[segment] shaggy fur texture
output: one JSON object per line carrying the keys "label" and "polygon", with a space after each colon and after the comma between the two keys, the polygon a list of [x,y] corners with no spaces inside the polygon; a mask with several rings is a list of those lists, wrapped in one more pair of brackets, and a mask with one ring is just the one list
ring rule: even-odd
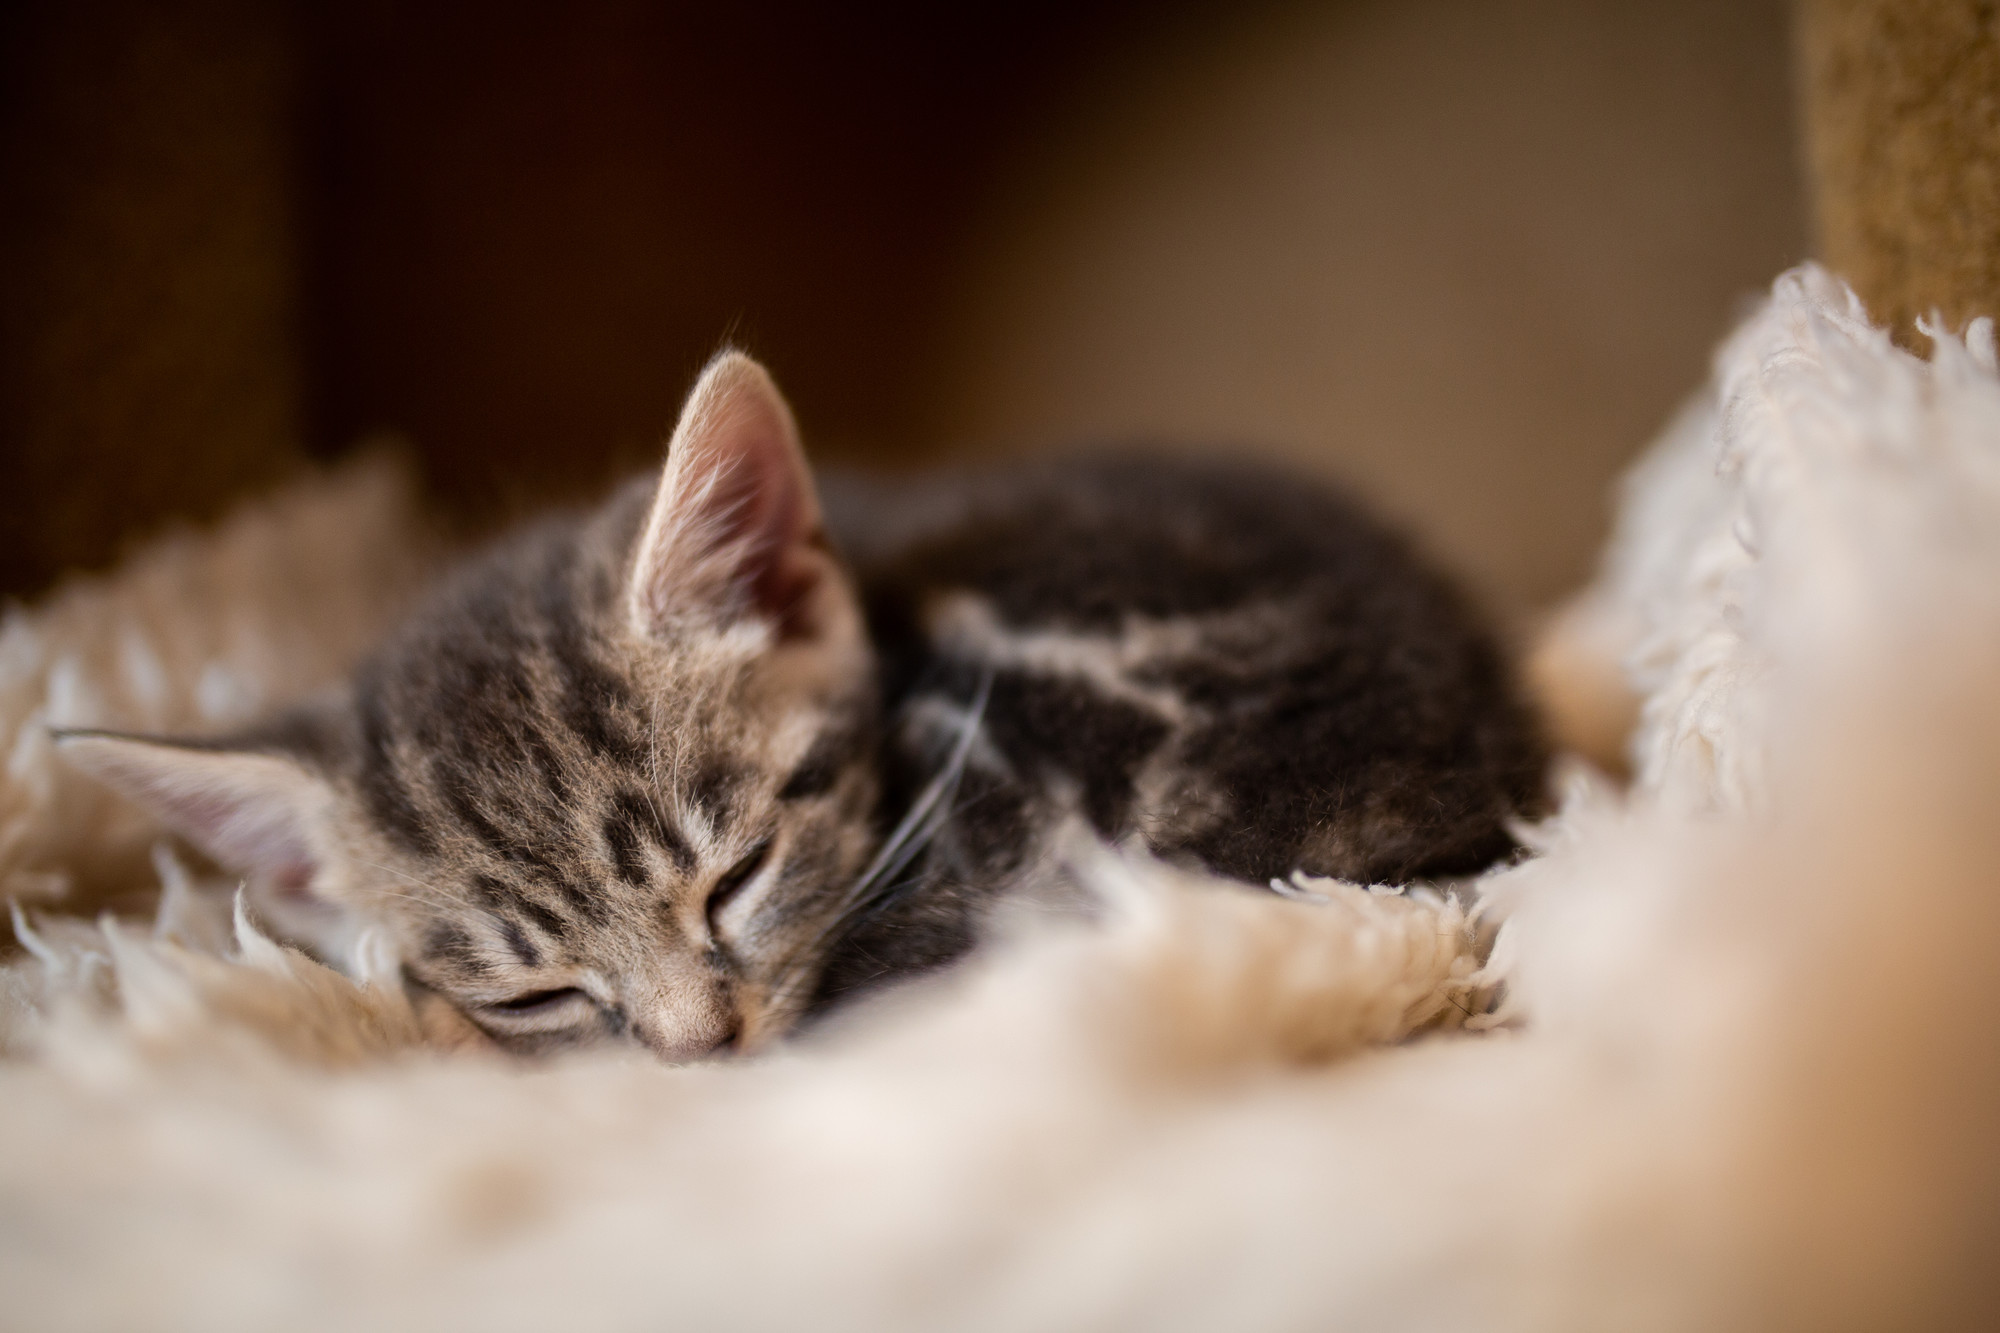
{"label": "shaggy fur texture", "polygon": [[74,580],[36,612],[10,608],[0,623],[0,740],[8,755],[0,776],[0,895],[26,903],[61,901],[66,912],[87,914],[119,898],[148,897],[155,886],[146,859],[160,829],[55,755],[48,728],[111,726],[158,733],[207,732],[239,726],[340,680],[393,623],[439,553],[419,517],[410,481],[389,459],[375,456],[250,506],[208,536],[177,535],[151,545],[111,577]]}
{"label": "shaggy fur texture", "polygon": [[[1948,1326],[1987,1309],[2000,1160],[1986,1144],[2000,1101],[1984,1006],[2000,912],[2000,833],[1987,808],[1999,774],[2000,396],[1990,325],[1940,340],[1929,365],[1898,351],[1829,277],[1794,273],[1723,351],[1708,407],[1682,420],[1637,481],[1588,640],[1628,651],[1647,701],[1628,795],[1578,775],[1530,861],[1483,883],[1484,912],[1505,922],[1487,968],[1477,969],[1465,916],[1446,900],[1321,883],[1308,901],[1261,900],[1081,847],[1071,853],[1113,906],[1101,928],[1023,924],[1019,939],[977,968],[862,1011],[812,1045],[761,1063],[677,1069],[592,1055],[532,1068],[432,1050],[391,989],[334,976],[237,925],[225,946],[226,901],[175,881],[156,929],[45,924],[34,960],[13,967],[16,1056],[0,1068],[0,1275],[12,1319],[34,1327],[1162,1328],[1859,1328]],[[1502,979],[1501,1032],[1411,1034],[1465,1024]]]}

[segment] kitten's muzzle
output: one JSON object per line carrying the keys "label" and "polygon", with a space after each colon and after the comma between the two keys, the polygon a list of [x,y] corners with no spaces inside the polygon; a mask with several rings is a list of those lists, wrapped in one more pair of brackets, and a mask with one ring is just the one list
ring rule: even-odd
{"label": "kitten's muzzle", "polygon": [[733,1020],[718,1034],[685,1033],[670,1036],[661,1033],[649,1024],[633,1024],[632,1035],[666,1062],[676,1064],[689,1063],[728,1055],[736,1050],[741,1026]]}
{"label": "kitten's muzzle", "polygon": [[698,1007],[666,1001],[641,1010],[630,1022],[629,1034],[668,1063],[688,1063],[724,1055],[738,1048],[742,1032],[741,1018],[725,997],[718,995],[711,1001]]}

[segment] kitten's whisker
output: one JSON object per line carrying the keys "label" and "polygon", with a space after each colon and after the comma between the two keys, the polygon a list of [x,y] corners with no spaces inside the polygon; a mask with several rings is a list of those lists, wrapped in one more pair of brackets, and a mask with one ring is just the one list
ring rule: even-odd
{"label": "kitten's whisker", "polygon": [[[434,887],[427,882],[392,867],[356,857],[350,858],[356,863],[395,877],[419,889],[428,890]],[[392,895],[396,896],[412,896],[410,895]]]}
{"label": "kitten's whisker", "polygon": [[905,894],[919,887],[924,881],[921,876],[912,876],[888,884],[867,900],[857,905],[848,918],[852,922],[859,922],[880,914],[894,904]]}
{"label": "kitten's whisker", "polygon": [[381,898],[390,898],[401,899],[421,903],[431,902],[431,900],[415,894],[398,892],[385,889],[377,888],[369,891],[371,896]]}
{"label": "kitten's whisker", "polygon": [[781,979],[773,986],[772,1007],[789,1006],[816,976],[811,965],[820,959],[824,944],[857,920],[882,909],[922,880],[897,878],[934,840],[953,814],[958,789],[987,708],[995,672],[989,664],[982,673],[980,685],[961,722],[951,752],[937,774],[926,785],[868,867],[858,876],[824,924],[790,953],[776,971]]}
{"label": "kitten's whisker", "polygon": [[944,815],[949,816],[950,797],[954,796],[987,707],[995,672],[990,664],[983,670],[979,687],[961,722],[959,733],[944,765],[926,786],[888,838],[880,852],[849,891],[840,913],[844,916],[882,876],[898,873],[943,824],[940,817],[919,840],[918,835],[941,802]]}
{"label": "kitten's whisker", "polygon": [[955,799],[957,784],[955,779],[947,796],[930,814],[923,826],[907,839],[895,859],[878,873],[872,882],[858,885],[842,909],[843,922],[877,905],[910,881],[898,881],[896,877],[920,854],[924,851],[942,830],[952,813],[951,802]]}
{"label": "kitten's whisker", "polygon": [[661,828],[674,827],[667,822],[665,811],[657,795],[659,788],[659,738],[657,731],[649,738],[648,751],[649,783],[642,788],[641,794]]}

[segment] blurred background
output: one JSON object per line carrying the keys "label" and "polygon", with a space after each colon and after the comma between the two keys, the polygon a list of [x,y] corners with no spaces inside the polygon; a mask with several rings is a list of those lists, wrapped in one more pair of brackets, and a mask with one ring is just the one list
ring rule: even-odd
{"label": "blurred background", "polygon": [[0,26],[0,595],[34,597],[64,570],[105,568],[130,541],[226,505],[385,431],[407,440],[440,513],[468,533],[549,501],[584,498],[655,458],[694,370],[725,339],[766,358],[792,398],[816,459],[895,467],[1117,439],[1257,452],[1350,480],[1406,521],[1504,613],[1531,612],[1584,579],[1607,526],[1612,479],[1701,378],[1709,350],[1747,299],[1806,251],[1783,0],[1068,0],[944,6],[871,0],[714,4],[12,0]]}

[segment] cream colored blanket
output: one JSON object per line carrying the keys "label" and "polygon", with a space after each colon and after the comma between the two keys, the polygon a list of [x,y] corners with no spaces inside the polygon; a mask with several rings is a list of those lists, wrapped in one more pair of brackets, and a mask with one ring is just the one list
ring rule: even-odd
{"label": "cream colored blanket", "polygon": [[231,919],[228,887],[192,880],[138,817],[61,772],[41,732],[48,723],[178,726],[227,721],[338,676],[429,558],[393,477],[375,470],[330,479],[10,618],[0,640],[0,877],[24,910],[0,1008],[0,1306],[10,1327],[156,1329],[1810,1329],[1941,1326],[1984,1309],[2000,1192],[2000,1055],[1985,1023],[2000,902],[2000,388],[1990,324],[1939,338],[1929,363],[1896,351],[1831,277],[1795,271],[1720,352],[1714,381],[1634,474],[1604,576],[1566,620],[1560,653],[1624,670],[1644,701],[1629,792],[1571,769],[1561,813],[1531,834],[1539,855],[1474,886],[1481,919],[1501,932],[1482,968],[1472,919],[1446,894],[1318,884],[1318,900],[1259,895],[1080,848],[1081,867],[1112,904],[1102,927],[1030,926],[978,965],[859,1013],[830,1035],[759,1063],[678,1069],[600,1056],[536,1066],[425,1048],[384,961],[339,976]]}

